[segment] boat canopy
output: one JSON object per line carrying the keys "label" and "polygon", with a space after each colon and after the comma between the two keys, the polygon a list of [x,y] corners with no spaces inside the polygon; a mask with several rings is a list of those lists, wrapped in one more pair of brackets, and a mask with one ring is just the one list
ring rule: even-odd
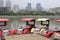
{"label": "boat canopy", "polygon": [[60,22],[60,19],[59,19],[57,20],[56,21],[56,22]]}
{"label": "boat canopy", "polygon": [[34,21],[36,19],[32,18],[24,18],[26,19],[22,19],[20,20],[24,22],[29,21]]}
{"label": "boat canopy", "polygon": [[49,18],[39,18],[35,21],[45,21],[49,20]]}
{"label": "boat canopy", "polygon": [[8,22],[10,20],[8,19],[0,18],[0,22]]}

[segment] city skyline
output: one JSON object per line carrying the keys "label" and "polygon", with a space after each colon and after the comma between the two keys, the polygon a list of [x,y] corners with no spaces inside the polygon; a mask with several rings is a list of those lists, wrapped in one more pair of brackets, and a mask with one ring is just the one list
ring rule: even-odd
{"label": "city skyline", "polygon": [[[32,8],[35,9],[36,8],[36,4],[39,3],[41,3],[41,6],[45,9],[53,8],[58,7],[60,7],[60,3],[59,5],[60,1],[60,0],[52,0],[54,1],[50,0],[28,0],[30,1],[26,0],[10,0],[11,2],[11,4],[12,8],[14,4],[18,4],[20,9],[25,9],[27,5],[27,3],[31,3]],[[6,0],[4,0],[4,7],[5,5]],[[1,2],[0,1],[0,3],[1,3]]]}
{"label": "city skyline", "polygon": [[26,7],[27,3],[30,3],[31,1],[32,7],[32,8],[36,8],[36,4],[39,3],[41,3],[41,6],[46,9],[57,7],[60,7],[60,3],[59,5],[60,1],[60,0],[11,0],[12,4],[12,5],[17,4],[18,4],[21,9],[24,9]]}
{"label": "city skyline", "polygon": [[[12,11],[10,10],[16,11],[21,10],[21,7],[20,9],[18,4],[13,4],[13,5],[12,7],[12,2],[9,0],[4,0],[6,1],[2,0],[3,1],[0,0],[0,5],[2,8],[6,8],[7,9],[8,7],[8,10]],[[34,10],[34,8],[32,8],[32,3],[31,2],[27,3],[26,7],[24,8],[26,9],[22,9],[28,11],[37,10],[41,10],[41,8],[42,8],[40,3],[38,3],[34,6],[36,6]],[[6,4],[5,5],[5,6],[2,5]]]}

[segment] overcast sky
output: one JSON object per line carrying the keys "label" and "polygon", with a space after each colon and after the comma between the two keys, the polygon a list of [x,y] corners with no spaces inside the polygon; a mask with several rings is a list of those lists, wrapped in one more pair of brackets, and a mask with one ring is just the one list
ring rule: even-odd
{"label": "overcast sky", "polygon": [[36,7],[36,3],[41,3],[41,5],[42,7],[47,9],[50,8],[56,7],[60,7],[60,0],[11,0],[13,6],[13,4],[18,4],[20,8],[25,8],[26,7],[28,2],[31,2],[32,6],[32,8],[35,8]]}

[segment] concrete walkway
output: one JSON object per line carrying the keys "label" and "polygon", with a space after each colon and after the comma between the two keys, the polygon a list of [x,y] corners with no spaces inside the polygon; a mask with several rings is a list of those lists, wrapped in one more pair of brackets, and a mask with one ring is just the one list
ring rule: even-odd
{"label": "concrete walkway", "polygon": [[14,37],[9,36],[5,36],[6,40],[50,40],[42,36],[36,34],[30,35],[32,34],[26,34],[24,35],[14,35]]}

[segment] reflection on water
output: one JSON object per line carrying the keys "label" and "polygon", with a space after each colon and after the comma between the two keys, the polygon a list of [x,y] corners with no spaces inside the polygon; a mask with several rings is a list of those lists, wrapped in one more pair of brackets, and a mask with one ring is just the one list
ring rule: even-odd
{"label": "reflection on water", "polygon": [[[24,18],[29,18],[27,17],[32,18],[37,18],[35,19],[42,17],[46,17],[50,18],[50,27],[48,28],[53,29],[56,27],[60,27],[60,23],[55,22],[55,20],[56,18],[59,19],[60,17],[58,18],[58,16],[56,17],[55,15],[55,17],[53,16],[54,17],[50,16],[20,16],[16,17],[18,16],[14,17],[10,17],[12,16],[8,17],[7,16],[4,18],[9,18],[9,20],[11,21],[7,22],[7,25],[8,27],[13,29],[14,28],[20,28],[21,26],[25,26],[27,24],[25,22],[21,22],[21,19]],[[40,27],[40,22],[36,22],[36,26],[35,24],[36,27]]]}

